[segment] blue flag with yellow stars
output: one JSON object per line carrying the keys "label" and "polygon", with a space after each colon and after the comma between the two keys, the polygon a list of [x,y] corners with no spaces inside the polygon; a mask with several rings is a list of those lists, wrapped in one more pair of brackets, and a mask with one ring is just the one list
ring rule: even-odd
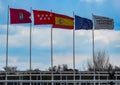
{"label": "blue flag with yellow stars", "polygon": [[75,15],[75,30],[82,30],[80,29],[88,30],[93,29],[93,24],[92,20],[85,18]]}

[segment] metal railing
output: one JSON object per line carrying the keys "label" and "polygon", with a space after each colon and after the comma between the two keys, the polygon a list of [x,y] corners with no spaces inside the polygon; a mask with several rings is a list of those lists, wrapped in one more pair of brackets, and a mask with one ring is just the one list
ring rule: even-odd
{"label": "metal railing", "polygon": [[[51,73],[48,71],[32,71],[31,74],[31,81],[29,78],[30,75],[29,71],[25,71],[13,72],[7,72],[7,75],[6,75],[4,71],[1,71],[0,74],[0,85],[5,85],[5,83],[8,83],[8,85],[29,85],[29,83],[32,83],[32,85],[51,85],[51,83],[54,83],[54,85],[63,85],[61,84],[69,85],[70,84],[74,85],[74,83],[78,85],[93,85],[93,83],[96,83],[96,85],[111,85],[115,84],[113,85],[120,85],[120,72],[115,72],[114,77],[115,78],[111,79],[109,77],[109,73],[107,72],[94,72],[84,71],[76,72],[75,75],[75,80],[73,79],[73,75],[74,75],[72,71],[70,72],[66,71],[68,72],[53,72],[53,80],[51,80]],[[6,76],[7,76],[7,79],[6,81],[5,77]],[[109,84],[112,83],[113,83],[113,84]]]}

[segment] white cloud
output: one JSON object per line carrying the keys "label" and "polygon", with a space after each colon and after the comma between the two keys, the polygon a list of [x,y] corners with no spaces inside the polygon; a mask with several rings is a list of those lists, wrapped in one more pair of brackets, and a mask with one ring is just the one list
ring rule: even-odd
{"label": "white cloud", "polygon": [[[20,26],[9,26],[9,40],[8,40],[10,48],[11,47],[15,47],[26,46],[28,44],[29,36],[29,28],[28,27]],[[1,25],[1,27],[4,33],[0,35],[1,38],[0,38],[2,42],[0,42],[3,46],[6,42],[6,33],[5,35],[7,28],[6,30],[6,25]]]}
{"label": "white cloud", "polygon": [[118,45],[119,44],[115,45],[116,48],[120,48],[120,44]]}
{"label": "white cloud", "polygon": [[[67,64],[69,68],[73,68],[73,58],[72,54],[68,53],[70,54],[65,54],[61,55],[61,54],[59,55],[57,54],[53,56],[54,62],[53,60],[53,64],[57,66],[58,65]],[[9,56],[9,61],[8,66],[17,66],[18,68],[18,70],[25,70],[29,69],[29,56],[27,61],[20,61],[20,58],[22,57],[18,56]],[[92,59],[92,56],[88,55],[76,54],[75,57],[75,67],[80,70],[85,70],[87,65],[87,61],[88,59]],[[48,70],[48,69],[51,65],[50,63],[48,64],[43,63],[45,62],[32,62],[32,69],[36,69],[37,68],[41,70]],[[110,55],[110,62],[114,65],[120,66],[118,65],[120,65],[118,57],[119,58],[118,56],[111,57]],[[5,65],[6,67],[5,62],[6,57],[4,56],[0,56],[0,69],[2,69]],[[34,57],[36,56],[31,56]],[[116,62],[117,61],[119,62]]]}
{"label": "white cloud", "polygon": [[[52,58],[54,58],[54,65],[58,65],[67,64],[69,68],[73,68],[73,54],[71,53],[72,54],[68,53],[70,54],[56,55]],[[76,54],[75,57],[75,66],[78,70],[81,66],[81,69],[83,69],[82,66],[83,64],[86,65],[85,61],[86,63],[87,61],[91,56],[90,55],[86,55]]]}
{"label": "white cloud", "polygon": [[109,56],[111,57],[108,59],[110,59],[110,63],[113,65],[120,66],[119,58],[120,56],[113,54]]}
{"label": "white cloud", "polygon": [[[20,47],[29,46],[29,25],[28,27],[26,26],[10,26],[9,31],[9,46],[12,47]],[[45,26],[42,30],[42,28],[37,28],[33,27],[32,32],[32,45],[35,47],[48,47],[46,48],[50,47],[51,39],[51,34],[50,29],[49,27],[45,28]],[[66,48],[71,46],[73,42],[72,43],[73,39],[73,36],[72,31],[68,30],[57,29],[53,29],[53,43],[54,47],[61,48]],[[119,31],[107,30],[95,30],[94,34],[95,38],[95,42],[101,42],[107,45],[109,45],[109,44],[114,42],[120,40],[119,37],[120,33]],[[75,33],[77,43],[78,42],[82,42],[80,43],[86,44],[90,43],[92,40],[92,33],[91,31],[87,31],[79,30],[81,31],[76,31]],[[1,44],[5,44],[6,36],[5,34],[1,34],[0,37],[1,42],[0,42]],[[2,30],[6,30],[6,25],[1,25],[2,29]]]}
{"label": "white cloud", "polygon": [[[28,47],[29,45],[29,26],[22,26],[17,25],[13,26],[10,26],[9,31],[10,35],[9,36],[9,46],[14,48],[15,47]],[[95,30],[95,45],[102,46],[102,47],[107,46],[111,46],[111,45],[115,46],[120,47],[120,40],[119,35],[120,37],[120,32],[118,31],[99,30]],[[73,38],[72,31],[68,30],[58,29],[53,29],[53,42],[54,48],[59,49],[67,50],[71,50],[72,52],[72,46],[73,44],[72,40]],[[43,48],[47,49],[50,48],[51,44],[50,43],[51,39],[50,28],[48,27],[39,28],[33,27],[32,32],[32,47],[35,48]],[[90,31],[85,31],[81,30],[75,32],[76,40],[76,51],[80,51],[79,52],[82,50],[91,49],[93,48],[89,48],[92,42],[92,32]],[[69,52],[65,52],[64,56],[63,54],[54,53],[54,63],[55,65],[68,64],[72,69],[72,53],[68,53],[71,51],[67,51]],[[25,62],[24,61],[20,62],[19,60],[20,56],[10,56],[9,64],[13,66],[16,65],[21,69],[24,68],[29,68],[29,60]],[[91,57],[92,56],[88,53],[86,56],[84,53],[77,53],[76,56],[76,66],[77,68],[81,67],[78,65],[83,65],[87,60],[87,59]],[[50,65],[40,62],[34,62],[31,64],[35,67],[33,68],[47,69]],[[2,33],[4,34],[0,34],[0,45],[5,46],[6,38],[6,34]],[[5,56],[1,56],[3,57],[0,57],[0,64],[2,67],[5,66]],[[4,33],[6,30],[6,25],[1,25],[1,29]],[[113,44],[117,42],[117,46],[116,44]],[[34,55],[31,57],[35,57]],[[4,48],[5,50],[5,47]]]}
{"label": "white cloud", "polygon": [[111,30],[97,30],[94,32],[95,40],[96,41],[98,41],[103,43],[107,45],[108,45],[114,41],[116,41],[120,40],[119,38],[120,32]]}
{"label": "white cloud", "polygon": [[[8,62],[9,65],[7,66],[13,66],[17,65],[19,58],[16,56],[9,56],[8,59],[9,59]],[[0,66],[1,64],[0,69],[6,66],[6,56],[2,55],[4,56],[0,56]]]}
{"label": "white cloud", "polygon": [[[28,59],[25,61],[19,61],[22,59],[21,56],[9,56],[8,59],[8,66],[13,66],[13,67],[17,66],[17,69],[20,70],[28,70],[29,68],[29,56]],[[45,64],[43,63],[45,62],[32,62],[32,69],[40,68],[38,69],[42,70],[49,69],[47,68],[51,65]],[[7,66],[6,65],[6,56],[0,56],[0,71],[2,69],[3,71],[3,67]]]}

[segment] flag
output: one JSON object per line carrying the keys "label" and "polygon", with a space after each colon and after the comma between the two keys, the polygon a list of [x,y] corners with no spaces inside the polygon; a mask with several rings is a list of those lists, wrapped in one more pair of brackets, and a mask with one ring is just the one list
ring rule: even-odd
{"label": "flag", "polygon": [[35,25],[48,24],[53,24],[54,22],[54,13],[47,11],[37,10],[33,10],[34,16],[34,23]]}
{"label": "flag", "polygon": [[23,9],[16,9],[10,8],[10,23],[13,24],[27,23],[31,23],[31,21],[30,16],[31,16],[30,12],[27,11]]}
{"label": "flag", "polygon": [[113,29],[114,27],[114,20],[110,18],[106,17],[93,15],[94,25],[94,29]]}
{"label": "flag", "polygon": [[75,30],[85,29],[88,30],[93,28],[93,24],[92,20],[85,18],[80,17],[76,15],[75,16]]}
{"label": "flag", "polygon": [[74,18],[64,15],[59,14],[55,14],[54,18],[55,16],[54,20],[55,19],[54,25],[53,23],[53,28],[57,28],[68,29],[73,29],[74,27]]}

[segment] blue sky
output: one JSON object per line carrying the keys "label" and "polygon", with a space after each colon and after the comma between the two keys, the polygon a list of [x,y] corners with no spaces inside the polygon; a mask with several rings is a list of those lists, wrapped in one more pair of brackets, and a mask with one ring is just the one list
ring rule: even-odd
{"label": "blue sky", "polygon": [[[92,13],[96,15],[99,15],[109,17],[114,19],[114,30],[95,30],[95,51],[101,50],[105,50],[108,54],[110,57],[110,62],[116,65],[120,66],[119,58],[120,56],[120,26],[120,4],[119,6],[120,0],[0,0],[0,52],[0,70],[4,70],[1,68],[5,66],[5,59],[6,47],[5,49],[6,43],[6,31],[7,13],[7,9],[8,5],[12,8],[16,8],[25,9],[29,11],[31,6],[33,8],[31,9],[42,10],[46,10],[50,11],[51,10],[54,12],[70,16],[73,16],[73,12],[77,15],[87,18],[92,19]],[[24,70],[29,69],[29,24],[20,24],[16,25],[9,25],[9,66],[17,66],[19,70]],[[38,68],[44,70],[48,69],[50,66],[50,56],[51,50],[50,45],[50,30],[51,26],[47,25],[48,26],[34,26],[32,23],[32,67],[33,69]],[[68,30],[58,29],[53,29],[53,56],[54,60],[53,64],[56,65],[68,64],[69,67],[72,68],[72,31]],[[75,37],[76,63],[76,68],[82,70],[86,69],[86,64],[88,60],[88,59],[92,59],[92,36],[91,31],[81,30],[75,32]]]}

